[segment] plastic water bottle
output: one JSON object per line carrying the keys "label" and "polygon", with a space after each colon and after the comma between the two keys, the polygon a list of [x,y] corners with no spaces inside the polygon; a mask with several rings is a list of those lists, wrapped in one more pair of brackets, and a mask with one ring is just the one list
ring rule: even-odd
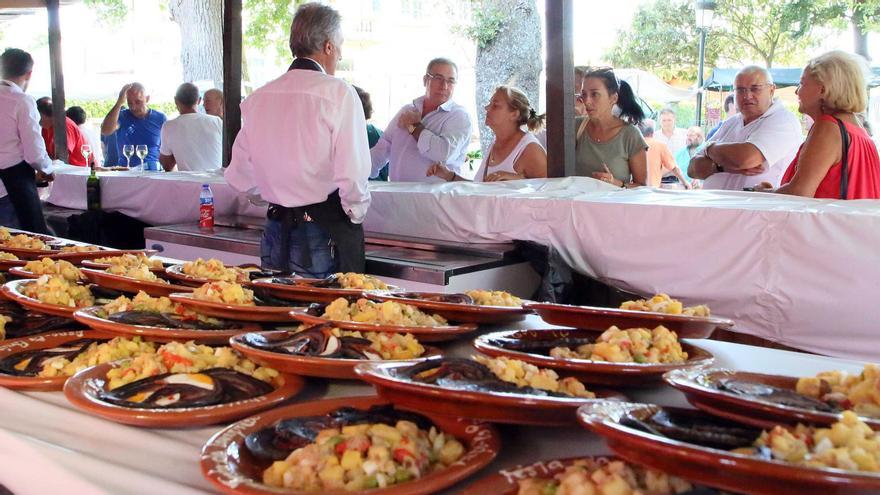
{"label": "plastic water bottle", "polygon": [[212,190],[208,184],[203,184],[201,190],[199,198],[200,205],[199,216],[199,228],[210,229],[214,227],[214,199]]}

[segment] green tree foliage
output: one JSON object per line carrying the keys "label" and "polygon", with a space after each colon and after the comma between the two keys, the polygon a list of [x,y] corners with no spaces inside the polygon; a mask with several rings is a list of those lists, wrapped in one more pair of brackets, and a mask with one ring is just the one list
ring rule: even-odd
{"label": "green tree foliage", "polygon": [[248,22],[247,26],[243,35],[245,46],[262,50],[273,46],[279,59],[284,60],[291,58],[288,40],[290,25],[295,9],[306,0],[244,0],[243,9]]}

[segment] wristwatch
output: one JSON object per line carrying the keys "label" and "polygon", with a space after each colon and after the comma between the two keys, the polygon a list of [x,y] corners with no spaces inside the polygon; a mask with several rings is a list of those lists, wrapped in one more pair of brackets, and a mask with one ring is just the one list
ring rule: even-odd
{"label": "wristwatch", "polygon": [[715,172],[718,173],[724,172],[724,169],[720,164],[713,162],[713,164],[715,168]]}
{"label": "wristwatch", "polygon": [[417,124],[412,124],[408,126],[408,130],[410,134],[412,134],[418,129],[422,127],[423,127],[421,123],[415,123]]}

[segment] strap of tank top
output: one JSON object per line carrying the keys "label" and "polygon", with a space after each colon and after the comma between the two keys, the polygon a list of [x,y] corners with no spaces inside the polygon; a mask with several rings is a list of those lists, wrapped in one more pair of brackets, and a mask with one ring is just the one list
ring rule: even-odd
{"label": "strap of tank top", "polygon": [[840,199],[847,199],[848,183],[848,154],[850,143],[849,134],[843,122],[839,118],[835,117],[841,133],[842,147],[841,164],[840,187]]}

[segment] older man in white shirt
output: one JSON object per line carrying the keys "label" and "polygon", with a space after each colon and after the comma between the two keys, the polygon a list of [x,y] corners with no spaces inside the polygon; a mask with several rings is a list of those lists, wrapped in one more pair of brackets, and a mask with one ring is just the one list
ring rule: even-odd
{"label": "older man in white shirt", "polygon": [[36,187],[35,170],[51,180],[53,168],[40,132],[39,117],[35,101],[25,93],[31,77],[34,63],[31,55],[21,49],[9,48],[0,56],[0,149],[0,177],[2,184],[0,191],[0,224],[17,227],[34,232],[49,233],[43,214]]}
{"label": "older man in white shirt", "polygon": [[465,108],[451,100],[458,78],[457,66],[449,59],[437,58],[430,61],[423,79],[425,95],[404,106],[391,121],[377,144],[371,149],[372,169],[371,176],[376,176],[385,165],[389,163],[389,180],[394,181],[413,181],[442,182],[441,177],[428,177],[427,172],[433,163],[441,163],[458,175],[466,159],[467,147],[471,136],[472,124]]}
{"label": "older man in white shirt", "polygon": [[161,130],[159,160],[166,172],[175,168],[175,164],[180,171],[203,171],[219,169],[222,165],[222,134],[223,122],[219,117],[198,113],[197,108],[201,100],[198,87],[191,83],[184,83],[178,87],[174,100],[180,116],[165,122]]}
{"label": "older man in white shirt", "polygon": [[230,185],[240,191],[256,192],[271,203],[261,245],[263,267],[293,271],[304,276],[322,277],[337,271],[365,272],[364,234],[362,224],[370,202],[370,195],[367,187],[370,165],[365,119],[361,103],[353,87],[333,76],[341,51],[343,41],[340,14],[331,7],[315,3],[307,3],[298,8],[291,25],[290,46],[296,58],[286,74],[258,89],[241,104],[242,128],[234,143],[231,162],[224,176]]}
{"label": "older man in white shirt", "polygon": [[740,112],[727,119],[702,150],[698,151],[690,161],[687,175],[705,180],[703,189],[744,190],[766,181],[777,187],[784,172],[796,153],[803,138],[798,120],[780,101],[773,99],[775,86],[767,69],[757,66],[748,66],[739,71],[735,79],[736,102]]}

